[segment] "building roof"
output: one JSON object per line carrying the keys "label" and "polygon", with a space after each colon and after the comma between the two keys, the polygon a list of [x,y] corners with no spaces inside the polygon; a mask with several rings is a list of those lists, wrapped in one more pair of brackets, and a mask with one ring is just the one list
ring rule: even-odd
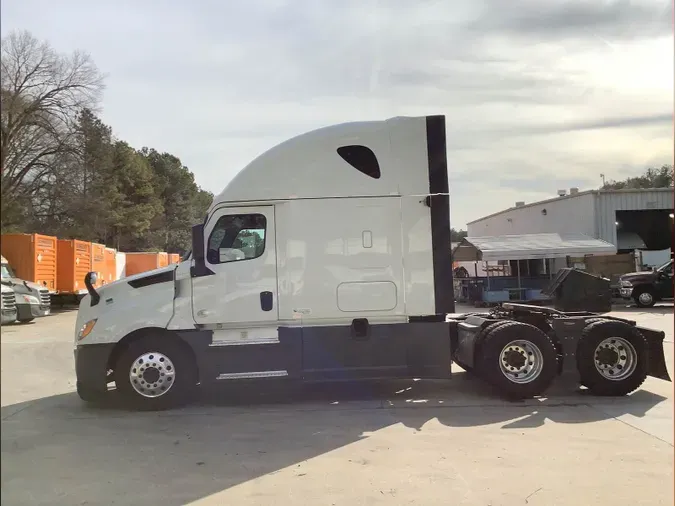
{"label": "building roof", "polygon": [[636,193],[659,192],[668,192],[673,193],[673,188],[647,188],[645,189],[632,189],[610,190],[587,190],[572,194],[568,194],[564,196],[558,196],[548,199],[536,202],[528,203],[519,207],[514,206],[488,215],[468,222],[467,225],[473,224],[481,221],[490,218],[518,209],[518,210],[543,204],[581,197],[585,195],[594,194],[598,195],[603,194],[623,194]]}
{"label": "building roof", "polygon": [[580,257],[587,255],[609,255],[616,254],[617,250],[613,244],[578,233],[561,234],[553,233],[473,237],[466,237],[453,251],[453,261],[479,261],[518,260],[552,258],[557,258],[569,256]]}

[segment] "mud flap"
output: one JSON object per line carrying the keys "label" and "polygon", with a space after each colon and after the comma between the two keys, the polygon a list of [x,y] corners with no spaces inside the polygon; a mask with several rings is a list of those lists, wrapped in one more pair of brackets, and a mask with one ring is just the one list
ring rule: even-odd
{"label": "mud flap", "polygon": [[665,332],[641,327],[635,327],[646,339],[648,343],[648,355],[649,359],[648,374],[650,376],[668,381],[672,381],[669,375],[666,364],[663,343],[665,336]]}

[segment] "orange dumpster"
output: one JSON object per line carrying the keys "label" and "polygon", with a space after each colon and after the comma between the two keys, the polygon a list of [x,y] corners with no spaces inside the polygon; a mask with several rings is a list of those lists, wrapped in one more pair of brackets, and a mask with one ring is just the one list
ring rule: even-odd
{"label": "orange dumpster", "polygon": [[169,265],[168,254],[164,252],[144,252],[130,253],[126,252],[126,268],[125,272],[126,276],[130,276],[136,274],[167,266]]}
{"label": "orange dumpster", "polygon": [[86,287],[84,283],[84,278],[87,273],[91,271],[92,263],[92,243],[78,240],[63,239],[59,239],[57,245],[57,291],[60,293],[79,294],[86,293]]}
{"label": "orange dumpster", "polygon": [[45,286],[51,292],[55,292],[57,288],[57,237],[37,234],[3,234],[0,239],[1,250],[2,256],[6,258],[18,278]]}

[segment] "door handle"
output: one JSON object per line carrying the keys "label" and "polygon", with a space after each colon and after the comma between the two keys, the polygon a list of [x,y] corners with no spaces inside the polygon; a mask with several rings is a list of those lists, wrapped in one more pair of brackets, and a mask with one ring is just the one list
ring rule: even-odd
{"label": "door handle", "polygon": [[206,310],[201,310],[197,312],[197,315],[201,317],[209,316],[211,313],[210,311]]}
{"label": "door handle", "polygon": [[272,292],[268,291],[260,292],[260,303],[262,311],[271,311],[273,307],[273,296]]}

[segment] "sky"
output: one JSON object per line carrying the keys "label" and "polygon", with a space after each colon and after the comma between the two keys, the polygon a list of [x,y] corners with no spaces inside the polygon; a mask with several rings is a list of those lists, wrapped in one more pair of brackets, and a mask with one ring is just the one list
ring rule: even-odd
{"label": "sky", "polygon": [[602,173],[609,180],[640,174],[646,167],[673,163],[673,0],[378,0],[58,0],[2,0],[0,22],[3,36],[12,30],[29,30],[37,38],[49,41],[58,52],[87,51],[107,78],[100,115],[118,137],[138,148],[146,146],[177,155],[195,175],[198,185],[217,194],[251,159],[289,137],[330,124],[410,115],[445,114],[446,119],[452,226],[463,229],[469,221],[513,206],[517,200],[529,202],[555,197],[558,189],[578,187],[582,190],[599,187]]}

